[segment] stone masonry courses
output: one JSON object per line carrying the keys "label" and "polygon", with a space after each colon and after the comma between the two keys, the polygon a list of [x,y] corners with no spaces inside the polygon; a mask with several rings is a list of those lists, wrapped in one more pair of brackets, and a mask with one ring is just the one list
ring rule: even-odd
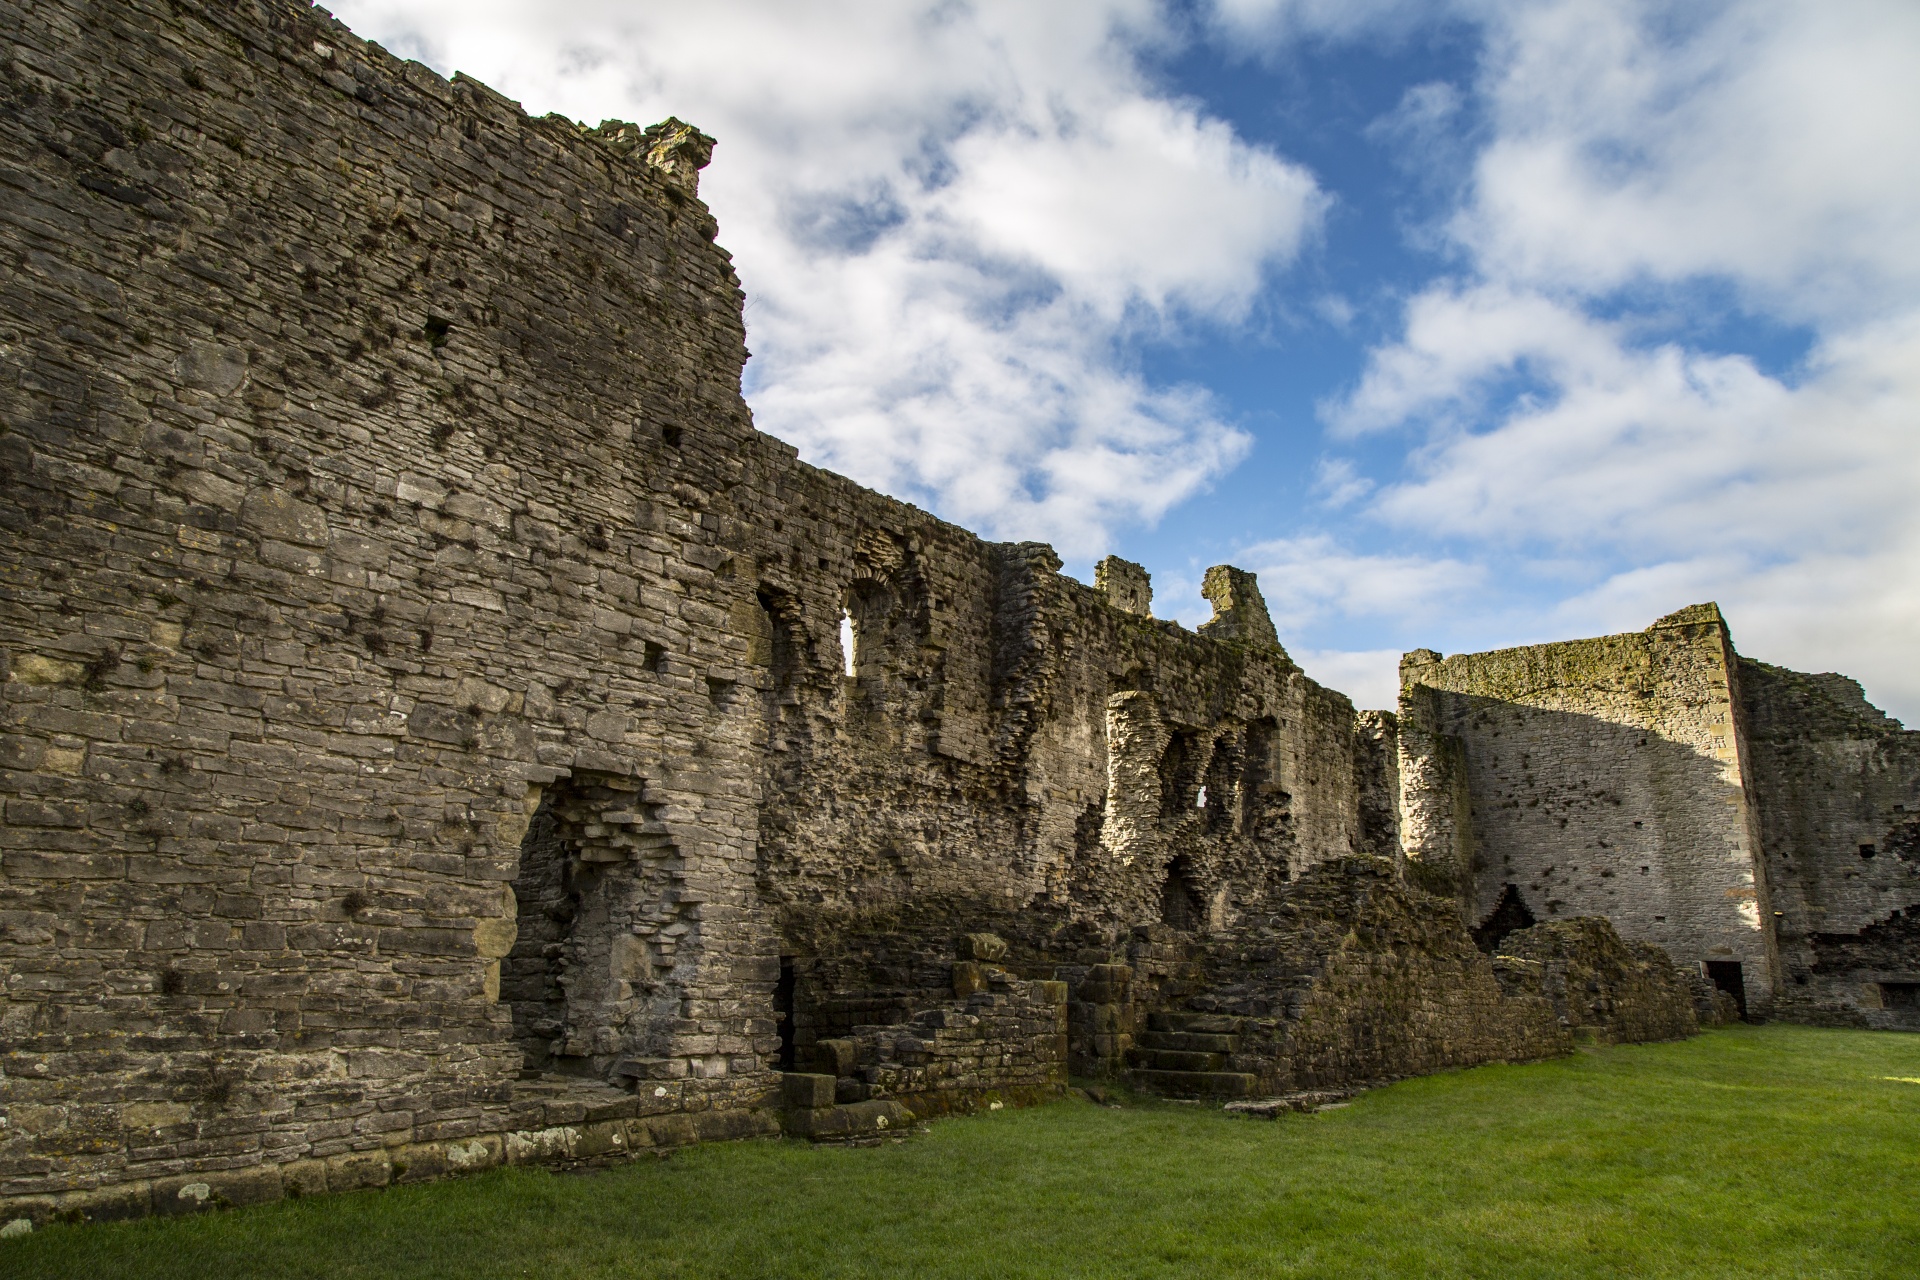
{"label": "stone masonry courses", "polygon": [[298,0],[0,0],[0,814],[0,1221],[174,1213],[533,1162],[603,1159],[695,1141],[777,1135],[866,1142],[933,1116],[1060,1097],[1072,1077],[1117,1079],[1176,1096],[1250,1099],[1567,1052],[1575,1041],[1669,1038],[1740,1013],[1888,1027],[1920,1025],[1920,750],[1841,676],[1806,676],[1738,658],[1716,608],[1696,606],[1635,635],[1468,657],[1409,654],[1400,712],[1365,712],[1306,677],[1283,649],[1252,574],[1219,565],[1205,575],[1215,618],[1194,632],[1154,616],[1146,571],[1110,557],[1083,586],[1044,544],[996,544],[815,467],[755,428],[741,395],[743,294],[697,185],[715,142],[689,125],[533,119],[483,85],[396,59]]}

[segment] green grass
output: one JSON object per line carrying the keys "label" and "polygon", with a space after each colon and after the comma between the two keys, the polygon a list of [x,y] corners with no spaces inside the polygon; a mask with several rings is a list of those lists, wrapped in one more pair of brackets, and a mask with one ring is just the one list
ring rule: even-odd
{"label": "green grass", "polygon": [[1681,1044],[1608,1048],[1541,1065],[1486,1068],[1415,1080],[1365,1095],[1348,1108],[1265,1123],[1174,1103],[1110,1109],[1079,1102],[944,1121],[904,1144],[853,1150],[766,1141],[700,1148],[578,1176],[515,1168],[459,1182],[309,1199],[186,1219],[44,1229],[0,1244],[0,1277],[449,1277],[877,1277],[1586,1276],[1915,1276],[1920,1268],[1920,1036],[1767,1026],[1714,1032]]}

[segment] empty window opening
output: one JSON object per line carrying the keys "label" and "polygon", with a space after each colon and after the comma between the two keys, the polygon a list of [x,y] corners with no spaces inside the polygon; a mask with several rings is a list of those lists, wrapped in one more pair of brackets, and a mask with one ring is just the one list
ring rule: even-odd
{"label": "empty window opening", "polygon": [[645,670],[651,673],[658,673],[664,670],[665,665],[666,651],[664,645],[651,641],[645,641],[643,651],[643,665]]}
{"label": "empty window opening", "polygon": [[1499,900],[1481,925],[1472,931],[1476,946],[1485,953],[1493,954],[1507,935],[1533,926],[1537,922],[1521,895],[1517,885],[1509,883],[1505,887]]}
{"label": "empty window opening", "polygon": [[771,678],[767,687],[768,694],[777,702],[790,692],[803,670],[805,649],[802,607],[792,593],[763,584],[756,593],[760,611],[755,621],[758,625],[757,634],[750,638],[750,660],[768,668]]}
{"label": "empty window opening", "polygon": [[1187,858],[1181,854],[1169,864],[1162,890],[1162,920],[1171,927],[1183,931],[1192,931],[1200,927],[1205,918],[1204,904],[1194,880],[1193,869]]}
{"label": "empty window opening", "polygon": [[1246,742],[1248,735],[1241,729],[1236,728],[1216,735],[1211,741],[1195,800],[1196,807],[1207,811],[1207,826],[1210,831],[1225,834],[1235,828],[1242,806],[1242,787],[1246,769]]}
{"label": "empty window opening", "polygon": [[895,686],[901,659],[912,651],[911,638],[904,632],[901,606],[891,587],[872,579],[855,579],[844,593],[840,633],[843,674],[857,679],[864,695],[873,700],[872,710],[880,710],[899,693]]}
{"label": "empty window opening", "polygon": [[1201,781],[1203,758],[1202,739],[1193,731],[1175,730],[1171,734],[1159,764],[1162,817],[1178,819],[1195,807],[1194,796]]}
{"label": "empty window opening", "polygon": [[781,1071],[795,1070],[797,1059],[795,1029],[796,997],[796,973],[794,957],[782,956],[780,962],[780,970],[774,993],[774,1010],[777,1027],[778,1043],[776,1066]]}
{"label": "empty window opening", "polygon": [[1912,982],[1883,982],[1879,984],[1884,1006],[1888,1008],[1913,1009],[1920,1009],[1920,983]]}
{"label": "empty window opening", "polygon": [[1719,989],[1733,998],[1738,1006],[1740,1017],[1744,1022],[1747,1018],[1747,1006],[1742,963],[1737,961],[1705,961],[1706,976]]}
{"label": "empty window opening", "polygon": [[1864,859],[1870,859],[1874,857],[1876,853],[1876,848],[1875,844],[1869,843],[1863,843],[1858,846],[1859,856]]}

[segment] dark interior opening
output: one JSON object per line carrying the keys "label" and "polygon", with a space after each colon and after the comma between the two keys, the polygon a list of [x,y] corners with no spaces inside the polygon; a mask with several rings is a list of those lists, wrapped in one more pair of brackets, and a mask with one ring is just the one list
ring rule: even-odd
{"label": "dark interior opening", "polygon": [[518,933],[513,947],[501,963],[500,1000],[511,1010],[514,1040],[523,1053],[523,1071],[534,1075],[554,1067],[553,1049],[564,1031],[568,998],[561,981],[565,971],[565,954],[579,906],[569,872],[570,853],[557,828],[552,806],[557,789],[549,792],[534,815],[522,844],[518,873],[513,885],[518,907]]}
{"label": "dark interior opening", "polygon": [[1199,734],[1189,730],[1173,730],[1158,766],[1161,788],[1161,811],[1163,817],[1174,819],[1184,818],[1193,811],[1196,792],[1201,782],[1200,765],[1202,757]]}
{"label": "dark interior opening", "polygon": [[1748,1017],[1742,963],[1737,961],[1706,961],[1705,966],[1708,977],[1716,987],[1730,995],[1736,1001],[1741,1019],[1745,1021]]}
{"label": "dark interior opening", "polygon": [[1880,987],[1883,1003],[1887,1008],[1920,1009],[1920,982],[1881,982]]}
{"label": "dark interior opening", "polygon": [[1494,909],[1472,933],[1476,945],[1483,953],[1492,954],[1509,934],[1532,927],[1537,921],[1526,905],[1516,885],[1508,883]]}
{"label": "dark interior opening", "polygon": [[1192,931],[1200,927],[1205,915],[1203,903],[1194,883],[1192,867],[1187,858],[1181,854],[1169,864],[1162,890],[1162,920],[1170,927],[1184,931]]}
{"label": "dark interior opening", "polygon": [[782,1071],[795,1070],[797,1059],[795,1028],[796,996],[796,976],[793,956],[782,956],[780,962],[780,970],[774,993],[774,1007],[778,1038],[777,1068]]}
{"label": "dark interior opening", "polygon": [[1226,834],[1232,830],[1241,798],[1239,785],[1245,770],[1243,738],[1238,730],[1218,736],[1214,741],[1203,785],[1196,799],[1204,798],[1208,831],[1217,834]]}

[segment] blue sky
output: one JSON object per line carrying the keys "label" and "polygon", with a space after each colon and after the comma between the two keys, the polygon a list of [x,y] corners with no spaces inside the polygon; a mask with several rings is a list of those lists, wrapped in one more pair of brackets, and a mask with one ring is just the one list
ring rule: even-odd
{"label": "blue sky", "polygon": [[1920,8],[1905,0],[1651,4],[1627,0],[1077,0],[714,0],[695,8],[634,0],[579,0],[561,9],[513,0],[341,0],[339,17],[399,53],[477,76],[540,112],[647,121],[678,113],[721,140],[702,184],[749,294],[748,398],[759,424],[820,462],[995,537],[1051,540],[1078,577],[1109,550],[1149,566],[1160,615],[1202,621],[1199,573],[1223,560],[1257,570],[1284,642],[1310,673],[1370,706],[1390,705],[1397,654],[1416,645],[1455,651],[1636,628],[1686,603],[1719,599],[1746,654],[1807,669],[1847,671],[1895,715],[1920,716],[1920,509]]}

